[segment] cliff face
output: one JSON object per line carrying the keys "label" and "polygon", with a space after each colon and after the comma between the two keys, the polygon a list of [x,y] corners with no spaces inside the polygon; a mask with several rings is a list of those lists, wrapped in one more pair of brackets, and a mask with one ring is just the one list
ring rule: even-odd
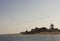
{"label": "cliff face", "polygon": [[50,26],[50,29],[45,28],[47,27],[42,27],[40,28],[36,27],[35,29],[31,29],[31,31],[20,32],[22,33],[20,34],[35,34],[40,33],[38,34],[45,33],[50,33],[54,32],[52,33],[60,32],[60,30],[58,28],[54,28],[54,25],[52,23]]}

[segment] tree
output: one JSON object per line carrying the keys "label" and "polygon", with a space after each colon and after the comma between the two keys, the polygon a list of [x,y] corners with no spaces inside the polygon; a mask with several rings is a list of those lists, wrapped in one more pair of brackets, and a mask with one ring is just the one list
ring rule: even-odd
{"label": "tree", "polygon": [[49,30],[45,27],[41,27],[43,28],[40,28],[40,32],[47,32]]}

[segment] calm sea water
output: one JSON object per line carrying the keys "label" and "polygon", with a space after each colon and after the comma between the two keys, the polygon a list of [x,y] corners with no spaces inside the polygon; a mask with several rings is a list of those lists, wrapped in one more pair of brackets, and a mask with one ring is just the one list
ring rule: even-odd
{"label": "calm sea water", "polygon": [[8,36],[0,35],[0,41],[60,41],[60,35],[49,35],[45,36],[37,35],[31,36],[33,35],[29,36]]}

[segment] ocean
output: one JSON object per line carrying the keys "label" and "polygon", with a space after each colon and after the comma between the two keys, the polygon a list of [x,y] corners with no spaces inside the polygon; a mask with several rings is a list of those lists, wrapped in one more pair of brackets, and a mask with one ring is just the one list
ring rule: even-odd
{"label": "ocean", "polygon": [[10,36],[0,35],[0,41],[60,41],[60,35],[36,35],[24,36]]}

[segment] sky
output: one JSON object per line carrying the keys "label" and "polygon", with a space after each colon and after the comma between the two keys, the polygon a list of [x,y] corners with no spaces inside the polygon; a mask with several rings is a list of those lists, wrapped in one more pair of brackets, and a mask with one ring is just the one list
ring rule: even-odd
{"label": "sky", "polygon": [[50,28],[50,24],[53,23],[55,26],[55,28],[60,28],[60,0],[0,0],[0,34],[4,34],[17,33],[22,32],[28,30],[28,31],[32,29],[33,28],[34,30],[35,27],[39,27],[39,28],[44,26],[48,28]]}

